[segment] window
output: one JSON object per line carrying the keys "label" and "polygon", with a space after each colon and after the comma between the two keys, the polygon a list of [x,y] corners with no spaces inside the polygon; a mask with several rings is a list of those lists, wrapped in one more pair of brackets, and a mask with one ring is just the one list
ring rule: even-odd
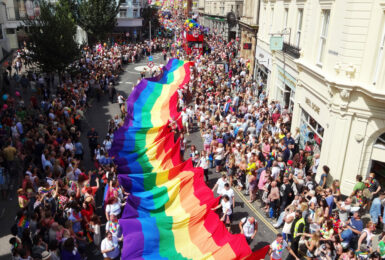
{"label": "window", "polygon": [[134,18],[138,17],[138,9],[133,9],[133,16]]}
{"label": "window", "polygon": [[318,59],[317,63],[322,66],[323,61],[324,59],[326,42],[327,38],[329,21],[330,15],[330,10],[324,10],[322,13],[322,24],[320,38],[319,48]]}
{"label": "window", "polygon": [[284,11],[284,21],[283,28],[287,28],[288,16],[288,8],[285,8]]}
{"label": "window", "polygon": [[271,10],[271,14],[270,25],[270,33],[272,33],[273,27],[273,23],[274,13],[274,9],[272,6]]}
{"label": "window", "polygon": [[220,8],[220,14],[223,15],[224,13],[224,2],[222,2]]}
{"label": "window", "polygon": [[215,2],[213,8],[214,6],[213,11],[213,13],[216,14],[217,10],[216,11],[217,7],[217,5]]}
{"label": "window", "polygon": [[298,16],[297,25],[296,42],[296,46],[299,47],[300,43],[302,27],[303,17],[303,9],[298,9]]}
{"label": "window", "polygon": [[15,34],[15,32],[16,34],[15,29],[9,28],[6,29],[6,34],[8,35]]}
{"label": "window", "polygon": [[300,149],[304,149],[306,145],[315,153],[320,153],[322,145],[323,138],[324,132],[324,128],[311,116],[303,109],[302,108],[300,127]]}
{"label": "window", "polygon": [[3,33],[2,28],[2,24],[0,24],[0,40],[3,39]]}
{"label": "window", "polygon": [[381,37],[380,43],[378,51],[376,65],[374,71],[373,82],[374,86],[377,82],[379,76],[379,72],[382,65],[383,55],[384,55],[385,39],[385,24],[383,30]]}
{"label": "window", "polygon": [[126,9],[120,9],[119,12],[119,17],[126,17]]}

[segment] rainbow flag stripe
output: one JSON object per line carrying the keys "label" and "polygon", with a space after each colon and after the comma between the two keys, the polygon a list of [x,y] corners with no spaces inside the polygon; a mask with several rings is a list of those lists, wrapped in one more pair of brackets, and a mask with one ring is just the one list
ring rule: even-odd
{"label": "rainbow flag stripe", "polygon": [[19,220],[17,226],[21,228],[28,228],[29,226],[29,221],[28,221],[26,216],[24,214]]}
{"label": "rainbow flag stripe", "polygon": [[127,108],[128,114],[122,127],[116,131],[110,155],[114,156],[118,168],[119,180],[124,189],[131,193],[119,221],[123,231],[124,241],[122,252],[122,259],[244,259],[249,257],[252,253],[243,235],[233,235],[228,232],[216,213],[210,209],[218,204],[218,198],[214,198],[212,191],[207,186],[204,181],[202,168],[193,168],[191,160],[183,161],[180,155],[180,140],[175,140],[174,135],[168,125],[171,120],[178,120],[180,115],[177,109],[178,94],[177,90],[187,84],[190,78],[190,68],[193,63],[172,59],[164,68],[161,76],[149,79],[143,79],[134,89],[127,101]]}

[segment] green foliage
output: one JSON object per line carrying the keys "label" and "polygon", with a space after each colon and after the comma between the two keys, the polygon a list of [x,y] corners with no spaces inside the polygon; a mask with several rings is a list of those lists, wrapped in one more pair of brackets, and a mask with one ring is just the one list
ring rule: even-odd
{"label": "green foliage", "polygon": [[158,17],[158,9],[154,7],[150,6],[147,7],[142,10],[143,24],[143,29],[146,29],[144,30],[149,31],[149,21],[151,21],[152,32],[155,32],[156,29],[160,27],[160,25]]}
{"label": "green foliage", "polygon": [[115,26],[116,22],[116,18],[119,11],[120,0],[118,4],[117,0],[72,0],[73,13],[77,24],[87,32],[90,45],[98,41],[105,40],[108,33],[112,32],[112,31]]}
{"label": "green foliage", "polygon": [[73,62],[80,56],[80,50],[79,46],[75,40],[76,31],[77,31],[76,25],[71,13],[70,7],[68,1],[64,0],[60,0],[54,4],[44,0],[40,0],[40,16],[36,19],[28,19],[24,21],[25,25],[28,27],[29,35],[27,46],[30,52],[31,61],[37,65],[43,72],[62,72]]}

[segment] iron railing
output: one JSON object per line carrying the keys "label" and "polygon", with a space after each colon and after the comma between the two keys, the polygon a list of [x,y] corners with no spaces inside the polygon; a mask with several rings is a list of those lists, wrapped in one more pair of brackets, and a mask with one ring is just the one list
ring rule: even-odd
{"label": "iron railing", "polygon": [[282,51],[288,54],[294,58],[296,58],[296,59],[300,57],[300,49],[297,47],[284,42],[283,44],[283,48]]}

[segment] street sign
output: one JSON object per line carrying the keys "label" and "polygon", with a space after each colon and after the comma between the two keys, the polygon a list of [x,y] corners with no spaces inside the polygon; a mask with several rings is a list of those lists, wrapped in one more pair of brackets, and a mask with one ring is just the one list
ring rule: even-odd
{"label": "street sign", "polygon": [[151,68],[153,68],[154,64],[152,61],[149,61],[148,63],[148,67]]}
{"label": "street sign", "polygon": [[151,63],[153,60],[153,56],[149,56],[149,58],[148,58]]}

